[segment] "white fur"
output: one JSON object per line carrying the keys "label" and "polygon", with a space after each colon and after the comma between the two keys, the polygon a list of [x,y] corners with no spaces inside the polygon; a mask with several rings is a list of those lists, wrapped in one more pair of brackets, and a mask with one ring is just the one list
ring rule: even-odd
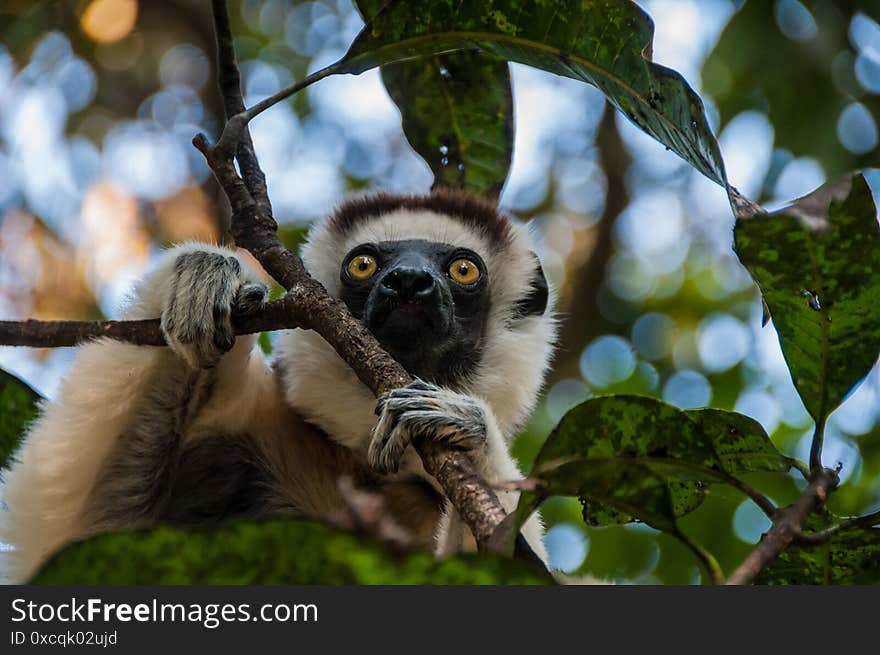
{"label": "white fur", "polygon": [[[0,483],[0,543],[10,544],[13,549],[0,552],[0,583],[20,582],[29,579],[43,561],[61,546],[87,534],[82,514],[87,497],[111,448],[130,425],[140,401],[157,375],[165,370],[186,365],[167,348],[136,346],[110,340],[99,340],[79,348],[74,364],[62,384],[56,400],[44,404],[40,418],[31,426],[15,459],[3,473]],[[225,394],[236,401],[223,403],[223,410],[210,420],[242,423],[248,415],[243,410],[265,386],[266,363],[250,356],[254,346],[254,338],[243,338],[223,359],[218,370],[220,379],[237,385]],[[125,316],[132,319],[151,318],[158,316],[176,258],[185,253],[202,249],[234,256],[230,250],[205,244],[183,244],[164,253],[152,273],[138,286]],[[252,378],[252,383],[243,383],[244,373]]]}
{"label": "white fur", "polygon": [[[158,374],[187,364],[168,349],[135,346],[105,340],[82,346],[56,400],[45,405],[41,416],[28,431],[21,449],[0,483],[0,541],[14,548],[0,553],[0,582],[20,582],[29,578],[50,553],[87,532],[82,516],[86,499],[112,446],[131,424],[139,403]],[[509,439],[534,406],[552,350],[555,322],[548,316],[509,321],[511,308],[530,282],[531,243],[526,231],[518,227],[509,248],[493,248],[483,237],[450,217],[435,213],[398,211],[364,223],[340,244],[325,222],[316,225],[302,254],[309,271],[335,295],[339,292],[338,274],[343,256],[360,242],[420,238],[471,248],[480,253],[488,267],[492,302],[484,357],[463,391],[483,401],[489,421],[488,446],[475,462],[491,483],[520,478],[521,474],[507,450]],[[355,451],[365,454],[374,420],[375,398],[334,351],[314,332],[293,331],[282,334],[277,352],[283,364],[287,401],[309,420]],[[222,426],[227,431],[248,427],[259,401],[269,396],[275,380],[253,337],[238,339],[232,351],[224,355],[217,369],[215,392],[193,424],[193,434],[210,435],[212,426]],[[137,287],[127,318],[157,317],[167,296],[175,260],[181,254],[202,249],[233,256],[229,249],[201,244],[184,244],[165,253],[152,273]],[[448,552],[468,545],[458,517],[447,511],[438,532],[438,552]],[[536,514],[525,526],[526,538],[541,557],[545,557],[540,519]],[[418,458],[410,448],[400,470],[425,475]],[[500,492],[500,499],[507,511],[516,506],[517,492]]]}
{"label": "white fur", "polygon": [[[478,468],[491,484],[523,477],[506,447],[518,427],[525,421],[536,402],[553,349],[556,325],[551,317],[552,299],[547,315],[527,317],[510,323],[509,318],[514,305],[528,288],[533,270],[530,253],[534,246],[526,227],[514,225],[514,237],[508,248],[493,247],[485,237],[452,217],[430,211],[399,210],[365,221],[341,240],[327,223],[317,225],[311,232],[301,255],[307,268],[334,296],[340,293],[339,273],[344,256],[361,243],[395,240],[422,239],[470,249],[480,254],[488,268],[491,303],[484,357],[462,391],[481,399],[490,419],[487,456],[477,458]],[[279,355],[284,363],[286,396],[293,407],[349,448],[366,454],[375,420],[376,399],[332,348],[313,332],[289,331],[279,339]],[[474,545],[451,508],[447,508],[438,530],[436,551],[442,553]],[[541,519],[536,513],[524,526],[524,535],[537,554],[546,560]],[[425,475],[418,456],[409,448],[401,466],[402,473]],[[516,506],[518,493],[509,491],[498,495],[507,512]]]}

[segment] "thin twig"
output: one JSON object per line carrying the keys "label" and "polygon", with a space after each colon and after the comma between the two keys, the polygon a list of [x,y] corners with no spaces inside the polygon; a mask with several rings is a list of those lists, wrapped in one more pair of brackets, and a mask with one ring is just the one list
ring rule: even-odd
{"label": "thin twig", "polygon": [[[212,0],[212,8],[217,40],[217,80],[224,107],[226,120],[245,111],[241,88],[240,72],[237,64],[226,0]],[[265,175],[260,167],[248,128],[245,126],[241,132],[236,155],[243,178],[254,199],[265,214],[272,216],[272,207],[269,199]]]}
{"label": "thin twig", "polygon": [[795,541],[799,545],[811,546],[826,543],[834,536],[838,533],[847,529],[855,527],[866,528],[880,526],[880,510],[861,516],[848,518],[842,521],[838,524],[814,533],[802,533],[797,536]]}
{"label": "thin twig", "polygon": [[702,566],[708,578],[713,585],[719,585],[724,584],[724,574],[716,558],[708,551],[687,535],[679,530],[670,533],[690,550],[698,560]]}
{"label": "thin twig", "polygon": [[739,585],[750,584],[778,555],[792,544],[800,535],[804,524],[808,516],[823,505],[829,495],[835,488],[839,480],[836,472],[830,469],[821,469],[815,473],[812,480],[794,504],[776,511],[772,527],[727,581],[727,585]]}

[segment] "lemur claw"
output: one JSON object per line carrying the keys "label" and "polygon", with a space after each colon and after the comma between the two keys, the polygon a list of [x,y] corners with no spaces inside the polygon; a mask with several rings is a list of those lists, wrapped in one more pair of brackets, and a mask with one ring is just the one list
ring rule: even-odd
{"label": "lemur claw", "polygon": [[379,397],[376,409],[379,419],[374,427],[368,453],[368,462],[373,469],[382,474],[398,472],[404,452],[413,439],[422,438],[446,442],[451,446],[464,450],[471,450],[482,447],[486,441],[486,415],[480,402],[474,398],[417,379],[408,386],[390,391]]}

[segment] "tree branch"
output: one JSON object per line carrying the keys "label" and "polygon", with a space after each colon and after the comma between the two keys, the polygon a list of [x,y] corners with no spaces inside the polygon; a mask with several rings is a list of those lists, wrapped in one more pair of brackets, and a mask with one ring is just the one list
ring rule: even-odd
{"label": "tree branch", "polygon": [[[224,107],[237,112],[230,117],[217,144],[212,147],[204,135],[197,135],[192,142],[203,154],[230,202],[233,217],[231,231],[236,243],[250,251],[269,274],[288,290],[287,296],[300,327],[314,330],[328,342],[355,372],[360,380],[377,395],[391,389],[407,385],[413,380],[402,366],[390,357],[363,324],[352,316],[343,302],[331,297],[319,282],[310,277],[299,257],[284,246],[277,235],[277,224],[258,198],[266,190],[258,184],[252,188],[253,179],[239,177],[232,160],[232,153],[240,153],[239,139],[244,138],[247,121],[281,97],[270,98],[248,111],[241,112],[240,90],[234,82],[238,78],[228,17],[224,0],[214,0],[218,50],[218,76],[224,98]],[[506,515],[491,487],[483,480],[468,457],[464,453],[448,450],[433,442],[421,441],[413,444],[421,458],[426,472],[435,477],[472,532],[479,545],[484,549],[496,527]],[[289,95],[330,73],[327,69],[314,74],[283,93]],[[255,156],[245,148],[245,159],[253,157],[253,164],[258,168]],[[238,159],[244,173],[247,167]]]}
{"label": "tree branch", "polygon": [[783,551],[799,538],[804,524],[808,516],[823,505],[830,494],[837,486],[839,479],[836,472],[828,468],[817,471],[804,491],[794,504],[776,511],[771,528],[754,549],[727,581],[727,585],[739,585],[750,584],[761,571],[767,566]]}
{"label": "tree branch", "polygon": [[[32,319],[23,321],[0,321],[0,345],[36,347],[41,348],[75,346],[98,338],[109,338],[144,346],[167,346],[160,327],[160,318],[153,319],[114,321],[41,321]],[[300,327],[296,314],[295,303],[292,298],[286,297],[265,304],[257,311],[246,316],[233,316],[232,321],[236,336],[276,330]]]}

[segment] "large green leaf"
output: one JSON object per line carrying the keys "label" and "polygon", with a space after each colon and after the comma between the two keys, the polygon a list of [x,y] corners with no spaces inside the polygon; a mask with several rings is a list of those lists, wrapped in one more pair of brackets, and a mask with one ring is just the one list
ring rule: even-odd
{"label": "large green leaf", "polygon": [[[513,107],[509,68],[506,61],[487,53],[462,52],[381,66],[382,80],[389,94],[401,112],[403,128],[408,141],[430,167],[435,177],[434,185],[466,189],[495,197],[499,195],[509,170],[512,155],[513,135]],[[387,4],[387,0],[357,0],[356,5],[366,21],[370,20]]]}
{"label": "large green leaf", "polygon": [[536,570],[531,563],[487,555],[465,555],[438,560],[429,552],[394,553],[380,544],[306,520],[277,520],[264,522],[236,522],[211,530],[188,530],[169,527],[100,535],[67,547],[46,564],[33,581],[39,584],[545,584],[551,582],[548,573]]}
{"label": "large green leaf", "polygon": [[767,114],[773,126],[776,146],[789,150],[796,157],[809,156],[817,158],[828,171],[839,172],[876,164],[880,156],[880,148],[876,147],[867,153],[855,154],[844,148],[837,136],[836,125],[843,109],[856,98],[880,121],[880,95],[869,93],[858,83],[854,72],[855,54],[849,42],[849,27],[852,16],[861,10],[880,20],[880,1],[830,2],[823,0],[806,0],[805,5],[813,14],[817,29],[814,37],[798,40],[787,38],[780,29],[775,14],[781,3],[764,0],[748,0],[730,20],[713,51],[703,64],[702,77],[704,95],[711,97],[718,108],[723,125],[744,110],[757,110]]}
{"label": "large green leaf", "polygon": [[653,398],[620,395],[594,398],[581,403],[566,414],[548,438],[537,457],[530,477],[543,481],[546,486],[535,492],[523,492],[515,521],[522,521],[545,497],[560,494],[581,497],[584,505],[584,520],[592,526],[639,519],[663,531],[673,531],[675,519],[692,511],[703,502],[708,484],[731,481],[739,474],[758,471],[787,471],[793,462],[777,451],[760,425],[754,420],[736,413],[715,409],[683,411]]}
{"label": "large green leaf", "polygon": [[630,0],[599,0],[577,3],[560,0],[525,2],[521,0],[391,0],[361,32],[344,58],[325,72],[356,73],[393,62],[463,50],[490,52],[506,60],[519,62],[595,85],[635,124],[718,183],[727,185],[718,145],[706,121],[702,101],[677,72],[650,62],[653,26],[649,17]]}
{"label": "large green leaf", "polygon": [[834,535],[828,543],[808,548],[792,547],[785,550],[755,579],[757,584],[791,585],[852,584],[880,584],[880,528],[863,529],[851,528]]}
{"label": "large green leaf", "polygon": [[759,286],[778,333],[783,352],[794,382],[808,411],[821,424],[856,383],[871,369],[880,350],[880,228],[871,192],[862,174],[824,185],[787,208],[770,215],[761,214],[737,221],[734,234],[736,252]]}
{"label": "large green leaf", "polygon": [[485,53],[461,52],[384,66],[381,70],[383,81],[390,95],[401,111],[404,131],[410,143],[429,165],[435,176],[435,185],[467,189],[495,197],[500,194],[510,166],[513,141],[513,107],[508,65],[505,60]]}
{"label": "large green leaf", "polygon": [[41,396],[18,378],[0,369],[0,469],[5,466],[18,446],[29,422],[34,419],[38,411],[38,406]]}

